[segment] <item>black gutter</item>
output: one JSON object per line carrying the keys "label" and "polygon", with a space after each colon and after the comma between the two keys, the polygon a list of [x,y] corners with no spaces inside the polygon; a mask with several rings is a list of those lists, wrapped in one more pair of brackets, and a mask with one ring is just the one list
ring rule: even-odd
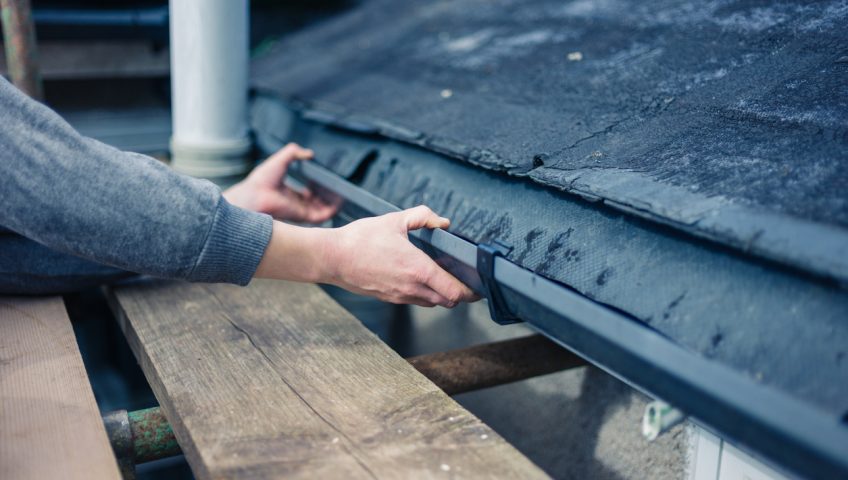
{"label": "black gutter", "polygon": [[[500,257],[494,257],[494,280],[499,285],[510,311],[552,339],[626,382],[677,407],[697,422],[753,453],[798,474],[818,478],[848,478],[848,429],[840,420],[773,388],[758,384],[732,370],[680,346],[667,337],[619,312],[599,304],[576,292]],[[447,269],[479,293],[485,293],[477,268],[479,246],[443,230],[412,232],[411,239]],[[400,209],[315,163],[295,165],[292,173],[296,178],[342,197],[345,201],[343,215],[349,220],[368,215],[379,215]]]}

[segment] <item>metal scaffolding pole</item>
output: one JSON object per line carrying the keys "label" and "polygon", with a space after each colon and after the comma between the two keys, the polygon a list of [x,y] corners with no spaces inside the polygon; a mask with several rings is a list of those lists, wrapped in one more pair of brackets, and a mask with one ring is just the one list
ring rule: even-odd
{"label": "metal scaffolding pole", "polygon": [[13,83],[21,90],[36,100],[43,100],[43,88],[38,66],[34,25],[32,20],[30,4],[30,0],[0,0],[0,8],[2,8],[2,17],[3,39],[5,49],[7,69]]}
{"label": "metal scaffolding pole", "polygon": [[453,395],[514,382],[538,376],[586,365],[587,361],[540,335],[532,335],[519,338],[473,346],[456,350],[422,355],[406,359],[410,364],[448,394]]}

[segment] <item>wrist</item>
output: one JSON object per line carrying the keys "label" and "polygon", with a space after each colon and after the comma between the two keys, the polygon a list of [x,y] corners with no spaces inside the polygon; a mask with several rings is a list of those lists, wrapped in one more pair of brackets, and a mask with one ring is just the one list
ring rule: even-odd
{"label": "wrist", "polygon": [[252,197],[249,190],[250,189],[246,187],[244,179],[222,192],[222,196],[231,204],[247,210],[257,211],[252,201]]}
{"label": "wrist", "polygon": [[331,261],[326,258],[325,251],[333,251],[328,245],[331,241],[330,229],[297,227],[274,220],[271,240],[254,276],[262,278],[270,278],[303,282],[328,282],[332,275]]}
{"label": "wrist", "polygon": [[310,252],[314,254],[312,263],[315,267],[314,274],[315,278],[311,282],[329,284],[337,284],[340,277],[340,270],[343,260],[343,230],[339,228],[313,228],[313,237],[311,243],[313,247]]}

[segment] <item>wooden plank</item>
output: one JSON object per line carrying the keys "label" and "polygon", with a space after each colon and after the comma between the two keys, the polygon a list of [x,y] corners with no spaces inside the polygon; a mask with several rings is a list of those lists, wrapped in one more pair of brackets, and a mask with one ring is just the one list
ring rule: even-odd
{"label": "wooden plank", "polygon": [[154,281],[116,288],[112,301],[129,342],[162,407],[197,478],[437,478],[460,477],[483,478],[547,478],[544,473],[478,419],[456,403],[366,329],[315,285],[255,280],[248,288]]}
{"label": "wooden plank", "polygon": [[40,298],[0,297],[0,478],[15,479],[117,479],[121,478],[77,345],[72,328],[61,298]]}

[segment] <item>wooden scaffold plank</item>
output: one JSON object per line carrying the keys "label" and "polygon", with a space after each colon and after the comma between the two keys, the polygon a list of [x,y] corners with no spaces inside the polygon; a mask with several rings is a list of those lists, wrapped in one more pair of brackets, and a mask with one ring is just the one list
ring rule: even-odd
{"label": "wooden scaffold plank", "polygon": [[111,300],[130,344],[174,430],[181,446],[197,478],[249,477],[254,478],[447,478],[451,477],[494,478],[547,478],[543,472],[492,430],[442,392],[315,285],[256,280],[248,287],[145,281],[114,289]]}
{"label": "wooden scaffold plank", "polygon": [[17,479],[120,479],[120,473],[105,431],[62,298],[0,297],[0,478]]}

